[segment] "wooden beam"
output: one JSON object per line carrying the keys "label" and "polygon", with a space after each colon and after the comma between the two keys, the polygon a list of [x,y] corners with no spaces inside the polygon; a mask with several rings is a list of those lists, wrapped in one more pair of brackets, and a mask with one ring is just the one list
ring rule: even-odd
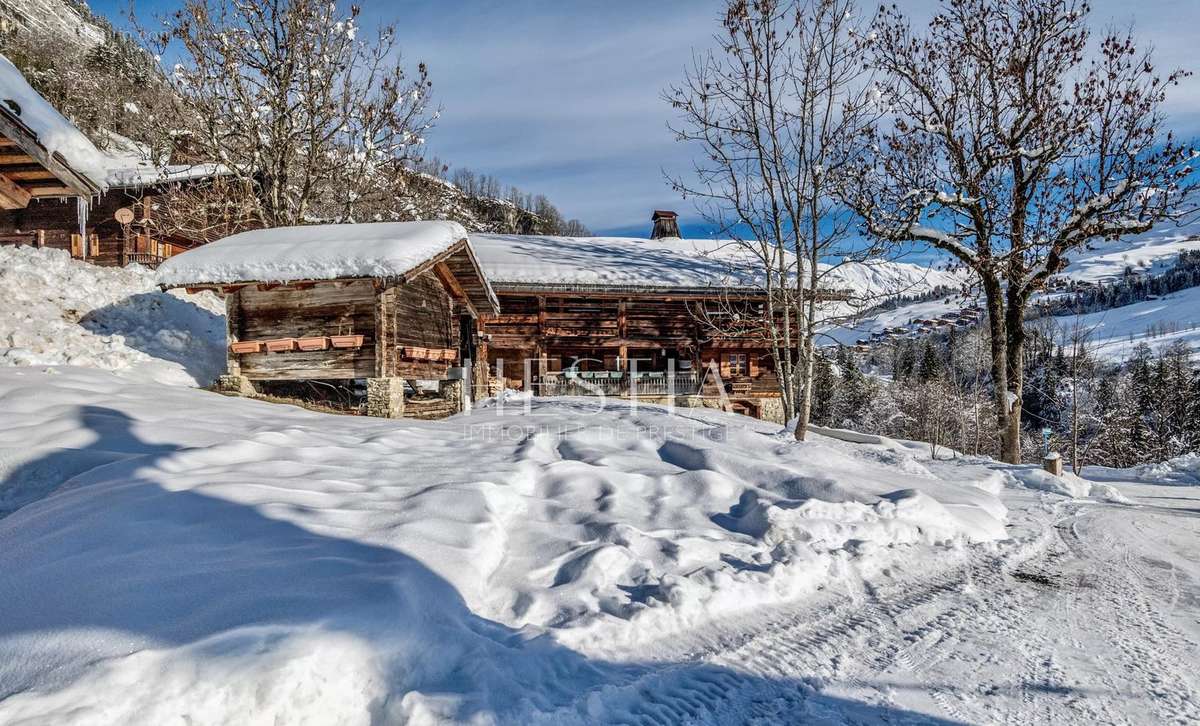
{"label": "wooden beam", "polygon": [[4,175],[11,179],[21,181],[46,180],[57,179],[55,174],[43,168],[37,168],[33,169],[16,169],[4,171]]}
{"label": "wooden beam", "polygon": [[31,156],[21,153],[0,153],[0,165],[19,164],[29,164],[36,163],[35,159]]}
{"label": "wooden beam", "polygon": [[35,198],[54,197],[70,197],[79,196],[79,193],[69,187],[63,186],[49,186],[47,187],[40,187],[29,190],[30,195]]}
{"label": "wooden beam", "polygon": [[453,298],[462,303],[463,303],[472,316],[478,318],[478,313],[470,297],[462,287],[457,278],[444,260],[433,267],[433,271],[436,276],[447,289]]}
{"label": "wooden beam", "polygon": [[31,196],[29,192],[14,182],[7,176],[0,174],[0,208],[8,210],[22,209],[28,206]]}

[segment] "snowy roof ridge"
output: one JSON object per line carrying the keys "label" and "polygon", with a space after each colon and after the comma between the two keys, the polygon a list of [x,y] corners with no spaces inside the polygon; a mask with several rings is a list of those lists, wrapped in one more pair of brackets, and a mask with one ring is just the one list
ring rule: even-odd
{"label": "snowy roof ridge", "polygon": [[568,288],[651,291],[655,290],[760,289],[763,283],[761,268],[748,250],[734,240],[664,238],[652,239],[621,237],[571,237],[544,235],[472,234],[471,238],[484,270],[494,285],[511,289],[544,287],[550,289]]}
{"label": "snowy roof ridge", "polygon": [[479,276],[486,301],[490,307],[497,307],[495,295],[473,249],[466,229],[456,221],[429,221],[315,225],[272,228],[242,232],[169,258],[157,269],[158,282],[165,287],[256,282],[282,282],[366,278],[401,278],[433,259],[462,250]]}

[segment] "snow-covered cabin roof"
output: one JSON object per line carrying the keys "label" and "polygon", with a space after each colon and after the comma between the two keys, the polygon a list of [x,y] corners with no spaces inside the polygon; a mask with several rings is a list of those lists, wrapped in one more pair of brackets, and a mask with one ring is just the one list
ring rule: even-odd
{"label": "snow-covered cabin roof", "polygon": [[733,241],[677,238],[647,239],[616,237],[568,237],[525,235],[472,234],[471,238],[483,269],[495,286],[504,289],[616,289],[628,291],[683,290],[758,288],[762,281],[761,267],[747,249]]}
{"label": "snow-covered cabin roof", "polygon": [[206,179],[229,174],[229,170],[222,165],[210,163],[198,164],[178,164],[161,167],[148,163],[144,163],[133,166],[110,168],[106,180],[109,187],[124,189],[139,188],[171,183]]}
{"label": "snow-covered cabin roof", "polygon": [[[426,271],[435,262],[446,261],[479,311],[495,311],[498,307],[495,296],[478,262],[464,226],[452,221],[422,221],[385,223],[316,225],[267,229],[243,232],[169,258],[158,269],[158,282],[165,287],[258,282],[279,282],[367,278],[403,279],[413,273]],[[476,280],[462,280],[469,275]]]}
{"label": "snow-covered cabin roof", "polygon": [[[0,134],[10,139],[41,166],[54,174],[56,179],[76,194],[86,196],[105,190],[108,171],[106,158],[87,137],[32,88],[17,68],[4,56],[0,54]],[[60,191],[59,196],[70,195]]]}
{"label": "snow-covered cabin roof", "polygon": [[205,179],[230,174],[229,169],[223,165],[214,163],[178,164],[165,164],[160,160],[154,160],[150,147],[108,130],[104,147],[100,152],[105,158],[106,174],[105,181],[110,189],[135,189],[171,183]]}

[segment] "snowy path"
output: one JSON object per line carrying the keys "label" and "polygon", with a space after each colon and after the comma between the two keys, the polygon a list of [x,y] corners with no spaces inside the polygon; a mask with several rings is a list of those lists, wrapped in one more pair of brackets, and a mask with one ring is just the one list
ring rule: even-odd
{"label": "snowy path", "polygon": [[[991,552],[964,553],[956,562],[895,574],[887,584],[871,586],[848,570],[843,593],[830,593],[797,609],[776,611],[736,628],[714,629],[689,641],[658,645],[660,656],[673,664],[631,685],[643,692],[643,707],[631,709],[629,722],[790,723],[1195,723],[1200,721],[1200,563],[1200,492],[1196,488],[1125,485],[1121,489],[1138,502],[1136,507],[1067,500],[1029,492],[1012,492],[1006,499],[1013,512],[1015,542]],[[716,678],[699,664],[718,668]]]}

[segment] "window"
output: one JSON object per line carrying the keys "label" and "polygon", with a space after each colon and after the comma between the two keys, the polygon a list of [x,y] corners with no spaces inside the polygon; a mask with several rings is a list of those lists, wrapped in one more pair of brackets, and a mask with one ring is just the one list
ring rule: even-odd
{"label": "window", "polygon": [[745,353],[726,353],[725,359],[728,375],[732,377],[737,376],[749,376],[749,366],[748,355]]}

